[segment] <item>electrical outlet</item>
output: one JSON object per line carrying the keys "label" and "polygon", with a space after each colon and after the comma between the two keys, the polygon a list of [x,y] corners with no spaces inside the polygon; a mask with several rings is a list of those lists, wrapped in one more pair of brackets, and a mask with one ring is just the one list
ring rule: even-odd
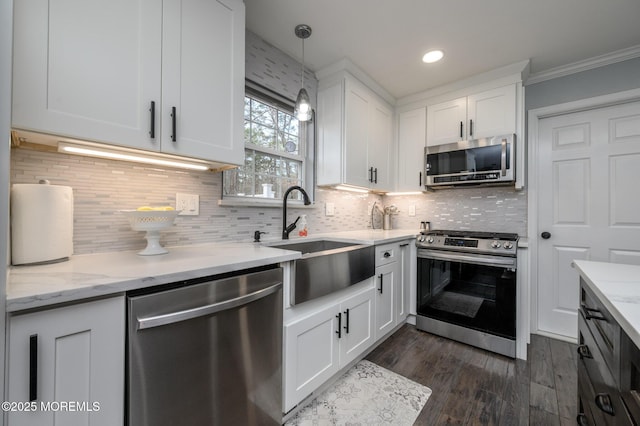
{"label": "electrical outlet", "polygon": [[412,217],[416,216],[416,206],[414,205],[410,205],[409,208],[409,216]]}
{"label": "electrical outlet", "polygon": [[176,193],[176,210],[182,211],[178,215],[199,215],[199,194],[192,194]]}
{"label": "electrical outlet", "polygon": [[335,205],[336,204],[327,202],[326,204],[325,202],[325,215],[328,216],[334,216],[335,212]]}

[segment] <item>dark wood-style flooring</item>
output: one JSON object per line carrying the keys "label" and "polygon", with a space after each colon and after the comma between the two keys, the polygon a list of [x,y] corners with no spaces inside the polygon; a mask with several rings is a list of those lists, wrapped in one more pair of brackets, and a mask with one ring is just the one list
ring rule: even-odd
{"label": "dark wood-style flooring", "polygon": [[405,325],[367,356],[368,360],[430,388],[433,392],[416,421],[415,425],[445,425],[449,424],[470,425],[575,425],[577,412],[577,358],[576,345],[532,334],[528,352],[528,361],[515,360],[420,331],[410,325]]}

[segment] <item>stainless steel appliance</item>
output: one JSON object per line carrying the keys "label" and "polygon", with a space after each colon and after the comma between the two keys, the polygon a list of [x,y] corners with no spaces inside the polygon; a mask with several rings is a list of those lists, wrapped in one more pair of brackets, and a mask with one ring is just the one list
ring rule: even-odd
{"label": "stainless steel appliance", "polygon": [[509,233],[496,233],[464,231],[434,230],[420,233],[417,238],[417,311],[416,328],[511,357],[515,357],[516,321],[516,258],[518,235]]}
{"label": "stainless steel appliance", "polygon": [[234,276],[218,276],[182,282],[151,292],[135,292],[128,295],[128,319],[127,378],[128,426],[184,425],[281,425],[282,416],[282,268],[272,268],[265,270],[253,270]]}
{"label": "stainless steel appliance", "polygon": [[482,184],[507,184],[515,182],[515,134],[510,134],[496,137],[464,141],[448,144],[429,146],[425,147],[425,186],[434,189],[459,185]]}

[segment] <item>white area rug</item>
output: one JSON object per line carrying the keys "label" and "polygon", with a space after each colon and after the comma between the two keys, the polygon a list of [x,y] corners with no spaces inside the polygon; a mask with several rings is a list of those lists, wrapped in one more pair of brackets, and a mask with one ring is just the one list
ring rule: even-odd
{"label": "white area rug", "polygon": [[349,370],[328,389],[305,407],[286,423],[287,426],[310,425],[377,425],[412,426],[432,392],[430,389],[368,361],[362,360]]}

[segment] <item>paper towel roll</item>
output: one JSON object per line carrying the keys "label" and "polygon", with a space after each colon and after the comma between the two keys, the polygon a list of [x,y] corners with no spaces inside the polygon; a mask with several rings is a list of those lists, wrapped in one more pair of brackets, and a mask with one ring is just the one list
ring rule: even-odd
{"label": "paper towel roll", "polygon": [[73,193],[71,187],[43,184],[13,184],[11,191],[11,232],[12,264],[16,265],[64,260],[73,254]]}

